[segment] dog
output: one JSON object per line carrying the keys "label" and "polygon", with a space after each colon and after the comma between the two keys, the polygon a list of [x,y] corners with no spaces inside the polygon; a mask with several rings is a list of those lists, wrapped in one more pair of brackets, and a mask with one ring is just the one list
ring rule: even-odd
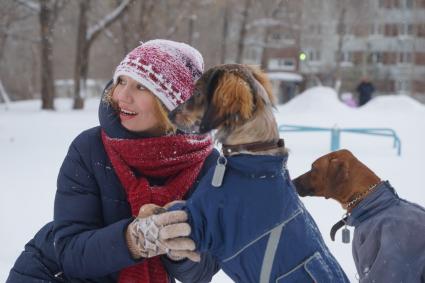
{"label": "dog", "polygon": [[217,166],[211,169],[200,182],[197,189],[185,205],[173,209],[183,209],[188,212],[191,235],[199,252],[208,252],[218,259],[224,272],[236,282],[348,282],[346,275],[326,246],[314,221],[301,203],[296,193],[286,168],[287,152],[282,139],[280,139],[277,124],[273,113],[275,99],[266,75],[256,67],[237,64],[227,64],[214,67],[205,72],[197,82],[194,95],[169,115],[179,129],[194,134],[214,131],[216,140],[222,145],[221,154],[217,161]]}
{"label": "dog", "polygon": [[346,224],[355,227],[352,250],[357,271],[361,282],[425,282],[425,209],[418,205],[399,198],[393,187],[386,181],[382,181],[374,172],[361,162],[349,151],[344,149],[324,155],[313,162],[310,170],[293,180],[296,190],[300,196],[320,196],[338,201],[347,212],[347,216],[335,225],[331,231],[331,237],[334,241],[335,231]]}

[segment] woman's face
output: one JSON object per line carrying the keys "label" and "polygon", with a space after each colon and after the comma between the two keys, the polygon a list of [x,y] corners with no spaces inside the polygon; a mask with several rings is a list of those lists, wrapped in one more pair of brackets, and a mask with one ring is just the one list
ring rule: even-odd
{"label": "woman's face", "polygon": [[112,100],[117,104],[121,123],[127,130],[134,132],[141,132],[153,135],[158,135],[161,130],[159,126],[160,122],[158,118],[158,113],[156,113],[156,97],[151,92],[138,82],[127,76],[123,75],[118,78],[116,86],[112,95]]}

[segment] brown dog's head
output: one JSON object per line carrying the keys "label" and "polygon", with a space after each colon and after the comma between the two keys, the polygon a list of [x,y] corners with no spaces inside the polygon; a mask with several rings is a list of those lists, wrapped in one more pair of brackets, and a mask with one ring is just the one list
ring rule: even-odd
{"label": "brown dog's head", "polygon": [[349,178],[349,168],[353,161],[357,160],[351,152],[347,150],[339,150],[325,155],[319,158],[312,163],[311,170],[293,180],[295,186],[299,195],[302,196],[322,196],[326,198],[335,198],[336,195],[340,194]]}
{"label": "brown dog's head", "polygon": [[195,92],[191,98],[171,113],[170,116],[171,121],[177,125],[177,127],[185,131],[204,133],[223,127],[229,127],[241,124],[252,117],[257,110],[263,107],[267,104],[274,105],[274,98],[271,91],[271,86],[265,74],[258,69],[252,66],[236,64],[226,64],[214,67],[205,72],[197,82]]}
{"label": "brown dog's head", "polygon": [[350,200],[352,196],[357,194],[363,191],[381,180],[371,170],[357,159],[350,151],[344,149],[338,151],[332,152],[317,159],[312,164],[311,170],[293,180],[293,182],[300,196],[321,196],[327,198],[332,198],[338,201],[342,204]]}

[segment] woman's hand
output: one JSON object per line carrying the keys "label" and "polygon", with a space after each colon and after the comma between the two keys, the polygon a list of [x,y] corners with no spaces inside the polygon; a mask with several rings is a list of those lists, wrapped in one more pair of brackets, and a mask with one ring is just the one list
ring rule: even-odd
{"label": "woman's hand", "polygon": [[[200,255],[194,251],[196,247],[194,242],[189,237],[191,229],[187,222],[188,217],[186,212],[181,210],[168,212],[166,209],[153,204],[148,204],[141,207],[137,217],[128,227],[126,233],[126,239],[131,253],[134,258],[148,258],[166,253],[171,259],[176,260],[182,259],[186,257],[193,261],[200,261]],[[168,205],[164,207],[170,207]]]}

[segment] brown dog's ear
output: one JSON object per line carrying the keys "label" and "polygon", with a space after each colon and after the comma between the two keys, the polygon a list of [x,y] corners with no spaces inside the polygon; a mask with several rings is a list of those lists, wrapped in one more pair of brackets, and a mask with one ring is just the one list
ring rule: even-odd
{"label": "brown dog's ear", "polygon": [[200,131],[202,134],[218,127],[230,117],[234,116],[238,116],[239,119],[244,120],[251,118],[253,112],[254,106],[252,90],[247,82],[239,76],[231,72],[219,70],[212,74],[206,85],[206,90],[209,103],[208,108],[201,122]]}
{"label": "brown dog's ear", "polygon": [[259,68],[257,66],[253,66],[249,65],[248,67],[249,67],[254,77],[264,89],[272,106],[275,106],[276,102],[276,98],[273,94],[272,87],[272,85],[265,72],[264,72]]}
{"label": "brown dog's ear", "polygon": [[329,181],[329,185],[331,190],[338,190],[345,181],[348,180],[349,175],[348,168],[348,162],[344,160],[336,158],[332,158],[329,162],[327,178]]}
{"label": "brown dog's ear", "polygon": [[221,77],[213,96],[212,102],[218,110],[217,115],[220,116],[225,116],[238,115],[242,120],[246,120],[251,118],[254,107],[253,97],[252,90],[248,83],[243,78],[236,74],[228,72]]}

